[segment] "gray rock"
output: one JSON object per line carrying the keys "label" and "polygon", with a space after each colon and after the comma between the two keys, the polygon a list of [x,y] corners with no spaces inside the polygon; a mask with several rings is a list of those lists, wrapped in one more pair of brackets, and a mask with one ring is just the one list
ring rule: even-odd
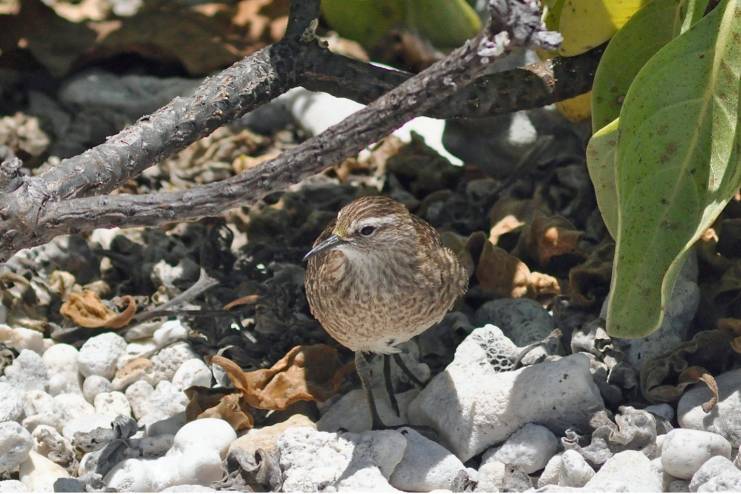
{"label": "gray rock", "polygon": [[518,346],[524,346],[543,339],[556,327],[551,315],[535,300],[524,298],[520,299],[498,299],[484,303],[476,312],[474,320],[479,325],[492,324],[500,328],[504,334]]}
{"label": "gray rock", "polygon": [[642,452],[627,450],[616,454],[606,462],[585,486],[585,490],[596,492],[662,492],[662,476],[660,472],[653,468],[651,462]]}
{"label": "gray rock", "polygon": [[688,429],[674,429],[667,434],[662,444],[661,457],[665,472],[677,478],[689,480],[707,460],[714,456],[720,455],[730,460],[731,453],[731,445],[725,438],[717,434],[708,432]]}
{"label": "gray rock", "polygon": [[9,421],[20,422],[24,417],[24,409],[23,396],[22,392],[6,382],[0,382],[0,412],[0,422],[5,422]]}
{"label": "gray rock", "polygon": [[530,474],[543,469],[547,463],[558,451],[560,444],[555,435],[546,427],[531,423],[524,426],[509,437],[502,446],[488,450],[483,456],[483,461],[487,462],[490,458],[515,467],[526,473]]}
{"label": "gray rock", "polygon": [[411,428],[403,428],[398,430],[406,437],[407,445],[403,458],[393,471],[389,481],[392,486],[402,491],[423,492],[439,489],[444,489],[461,492],[469,480],[469,476],[464,465],[457,457],[440,445],[428,439]]}
{"label": "gray rock", "polygon": [[0,382],[5,382],[17,390],[22,392],[34,390],[45,390],[45,386],[47,381],[47,369],[41,356],[34,351],[23,349],[10,366],[6,367],[4,371],[5,375],[0,378]]}
{"label": "gray rock", "polygon": [[14,471],[27,459],[33,446],[33,440],[31,434],[18,423],[9,421],[0,423],[0,474]]}
{"label": "gray rock", "polygon": [[694,492],[702,491],[706,492],[729,491],[736,491],[741,490],[741,471],[727,458],[723,456],[714,456],[706,461],[694,474],[689,484],[689,491]]}
{"label": "gray rock", "polygon": [[126,341],[122,337],[115,333],[108,332],[90,338],[84,343],[79,352],[78,357],[78,363],[81,374],[86,377],[92,375],[98,375],[110,380],[115,375],[116,369],[116,364],[119,357],[125,353],[126,349]]}
{"label": "gray rock", "polygon": [[[59,100],[67,105],[91,108],[113,110],[134,120],[145,114],[150,113],[167,103],[174,97],[188,94],[199,84],[200,80],[177,78],[165,78],[142,75],[118,75],[98,69],[94,69],[77,74],[69,78],[63,85],[59,92]],[[123,9],[126,13],[132,9]]]}
{"label": "gray rock", "polygon": [[280,464],[284,479],[283,488],[284,492],[309,492],[354,489],[358,490],[395,491],[387,481],[403,457],[406,446],[406,438],[397,431],[375,431],[358,434],[349,433],[341,435],[317,431],[310,428],[292,428],[283,433],[278,440],[277,444],[280,455]]}
{"label": "gray rock", "polygon": [[[360,389],[355,389],[345,394],[326,411],[317,423],[317,427],[319,431],[335,432],[341,429],[346,431],[360,433],[371,429],[371,417],[364,391]],[[376,388],[374,395],[376,399],[376,406],[383,423],[389,426],[402,425],[408,423],[407,409],[412,400],[418,396],[419,390],[413,389],[396,395],[400,410],[401,416],[397,416],[393,410],[384,390]]]}
{"label": "gray rock", "polygon": [[502,334],[498,328],[489,325],[476,329],[463,341],[456,351],[454,361],[442,372],[435,377],[409,406],[410,423],[431,426],[444,442],[463,462],[495,444],[500,443],[522,426],[530,422],[538,423],[560,433],[571,427],[588,429],[590,416],[605,406],[589,371],[589,359],[583,355],[572,355],[555,361],[541,363],[514,371],[497,372],[497,368],[511,366],[511,361],[501,356]]}
{"label": "gray rock", "polygon": [[692,429],[702,430],[719,434],[726,438],[735,449],[741,447],[741,391],[741,369],[736,369],[716,376],[719,393],[719,400],[715,407],[708,413],[702,411],[702,404],[712,397],[706,385],[696,385],[687,390],[679,401],[677,408],[678,421],[681,427]]}
{"label": "gray rock", "polygon": [[582,487],[588,483],[595,475],[595,471],[578,452],[571,450],[567,450],[561,456],[561,465],[559,470],[558,485],[566,487]]}
{"label": "gray rock", "polygon": [[689,487],[689,483],[687,480],[677,479],[672,479],[669,483],[664,492],[690,492]]}
{"label": "gray rock", "polygon": [[674,410],[672,406],[666,403],[651,405],[646,407],[644,410],[652,414],[665,420],[669,421],[673,420],[674,416]]}

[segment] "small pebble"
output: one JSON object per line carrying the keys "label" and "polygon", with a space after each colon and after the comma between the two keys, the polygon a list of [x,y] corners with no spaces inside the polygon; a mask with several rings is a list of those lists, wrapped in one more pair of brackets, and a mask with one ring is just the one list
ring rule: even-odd
{"label": "small pebble", "polygon": [[111,424],[115,416],[107,415],[92,414],[88,415],[80,416],[65,423],[63,427],[62,433],[64,437],[71,441],[74,440],[75,433],[84,433],[89,432],[97,428],[104,428],[108,429],[112,428]]}
{"label": "small pebble", "polygon": [[20,480],[31,492],[54,492],[54,484],[58,479],[69,477],[69,473],[64,468],[34,451],[31,451],[28,458],[20,467]]}
{"label": "small pebble", "polygon": [[63,393],[54,397],[54,401],[57,409],[61,412],[63,421],[67,422],[82,416],[95,414],[95,409],[81,394],[71,393]]}
{"label": "small pebble", "polygon": [[0,377],[0,382],[5,382],[20,391],[44,390],[48,379],[46,366],[41,356],[35,352],[30,350],[25,349],[13,360],[12,364],[4,369],[4,377]]}
{"label": "small pebble", "polygon": [[79,351],[71,345],[59,343],[52,346],[43,354],[42,358],[48,371],[49,379],[47,386],[47,390],[52,396],[62,393],[81,393],[80,379],[78,361]]}
{"label": "small pebble", "polygon": [[29,492],[29,490],[23,483],[18,480],[14,480],[0,480],[0,493],[8,493]]}
{"label": "small pebble", "polygon": [[0,382],[0,422],[5,422],[9,421],[20,422],[24,417],[24,413],[23,394],[13,386],[5,382]]}
{"label": "small pebble", "polygon": [[210,418],[205,418],[192,421],[188,423],[179,430],[175,436],[173,444],[172,451],[178,451],[183,452],[193,449],[207,449],[219,452],[222,456],[226,454],[230,444],[236,439],[236,434],[228,422],[220,419]]}
{"label": "small pebble", "polygon": [[90,338],[84,343],[79,352],[78,361],[80,371],[83,376],[98,375],[108,379],[112,379],[115,373],[117,360],[126,351],[126,341],[122,337],[115,333],[108,332]]}
{"label": "small pebble", "polygon": [[548,461],[543,470],[543,471],[538,479],[537,487],[540,488],[549,485],[557,485],[559,480],[560,472],[562,463],[561,458],[562,454],[556,454]]}
{"label": "small pebble", "polygon": [[33,440],[31,434],[17,422],[2,422],[0,425],[0,474],[14,471],[28,458],[33,446]]}
{"label": "small pebble", "polygon": [[424,492],[439,489],[445,489],[457,492],[462,491],[469,479],[465,466],[456,456],[442,446],[423,436],[413,429],[403,428],[398,431],[405,436],[407,443],[403,458],[394,470],[388,481],[392,486],[403,491]]}
{"label": "small pebble", "polygon": [[561,456],[561,467],[559,471],[559,478],[558,485],[569,487],[583,487],[590,481],[595,474],[594,470],[578,452],[573,450],[566,450]]}
{"label": "small pebble", "polygon": [[137,381],[144,380],[151,384],[154,380],[152,377],[153,364],[150,359],[143,357],[138,357],[128,361],[116,371],[112,384],[112,389],[119,391],[123,391],[129,386]]}
{"label": "small pebble", "polygon": [[731,455],[731,445],[724,437],[714,433],[681,428],[670,431],[666,436],[662,444],[661,457],[664,471],[676,478],[689,480],[707,460],[714,456],[719,455],[729,459]]}
{"label": "small pebble", "polygon": [[149,398],[154,391],[154,387],[146,381],[136,381],[125,390],[125,395],[131,407],[134,418],[140,418],[148,413],[149,402]]}
{"label": "small pebble", "polygon": [[53,427],[46,425],[39,425],[34,430],[32,434],[34,442],[34,451],[59,464],[66,465],[72,464],[75,459],[75,454],[71,442],[65,438]]}
{"label": "small pebble", "polygon": [[741,471],[727,458],[723,456],[714,456],[706,461],[694,474],[689,484],[689,490],[692,492],[704,491],[705,492],[730,491],[737,491],[741,490]]}
{"label": "small pebble", "polygon": [[651,460],[639,451],[627,450],[615,454],[604,464],[584,486],[586,491],[613,492],[662,492],[662,474],[651,466]]}
{"label": "small pebble", "polygon": [[702,404],[708,401],[711,397],[709,390],[704,384],[691,387],[682,396],[677,406],[677,416],[680,426],[684,428],[702,430],[719,434],[725,437],[735,449],[741,447],[741,391],[741,368],[719,374],[715,378],[719,392],[719,400],[711,412],[707,413],[702,410]]}
{"label": "small pebble", "polygon": [[104,377],[96,375],[91,375],[84,379],[82,390],[83,390],[83,395],[89,403],[93,403],[95,398],[99,394],[109,392],[113,390],[111,382]]}
{"label": "small pebble", "polygon": [[25,417],[22,423],[24,427],[32,432],[36,426],[43,424],[51,426],[59,430],[62,426],[63,422],[63,414],[53,397],[44,391],[38,390],[33,390],[25,393],[23,398],[24,406],[24,413]]}
{"label": "small pebble", "polygon": [[171,381],[179,367],[187,360],[199,358],[191,348],[187,342],[177,342],[169,346],[163,348],[156,354],[151,359],[153,366],[152,374],[153,382],[158,383],[162,381]]}
{"label": "small pebble", "polygon": [[493,459],[490,459],[480,466],[478,472],[478,482],[475,490],[478,492],[498,492],[503,489],[504,481],[506,474],[506,470],[507,466],[503,463]]}
{"label": "small pebble", "polygon": [[515,467],[526,473],[530,474],[543,469],[552,456],[558,451],[560,444],[555,435],[547,428],[537,424],[528,423],[509,437],[501,447],[494,448],[484,453],[482,461],[485,462],[490,458]]}
{"label": "small pebble", "polygon": [[44,352],[43,333],[32,329],[21,327],[10,327],[4,324],[0,324],[0,342],[18,351],[24,350],[30,350],[40,355]]}
{"label": "small pebble", "polygon": [[121,415],[131,417],[132,414],[131,407],[126,397],[123,393],[116,391],[106,393],[102,393],[97,395],[94,400],[95,413],[101,415],[108,415],[117,416]]}
{"label": "small pebble", "polygon": [[175,373],[172,379],[172,383],[179,389],[183,391],[193,386],[210,387],[212,378],[211,372],[208,366],[204,363],[201,358],[186,360],[178,369]]}
{"label": "small pebble", "polygon": [[171,320],[163,323],[153,334],[153,339],[157,346],[160,348],[180,340],[187,338],[189,330],[178,320]]}

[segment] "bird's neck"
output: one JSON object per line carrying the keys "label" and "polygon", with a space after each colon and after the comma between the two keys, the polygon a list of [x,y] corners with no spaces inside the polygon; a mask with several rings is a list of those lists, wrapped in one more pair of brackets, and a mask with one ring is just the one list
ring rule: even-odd
{"label": "bird's neck", "polygon": [[377,251],[360,253],[351,249],[343,250],[346,264],[345,276],[352,278],[354,282],[359,282],[379,286],[387,285],[391,280],[398,279],[400,273],[409,273],[414,269],[410,264],[412,260],[409,255],[402,255],[395,249]]}

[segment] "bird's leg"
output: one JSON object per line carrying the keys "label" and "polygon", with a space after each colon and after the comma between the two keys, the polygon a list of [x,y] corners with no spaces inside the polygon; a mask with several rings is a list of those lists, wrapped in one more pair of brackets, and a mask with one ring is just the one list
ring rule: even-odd
{"label": "bird's leg", "polygon": [[377,430],[385,429],[387,428],[380,418],[375,404],[370,376],[370,363],[367,356],[359,351],[355,351],[355,363],[357,372],[366,395],[367,400],[371,416],[371,430]]}
{"label": "bird's leg", "polygon": [[383,354],[383,372],[385,385],[388,396],[393,409],[397,416],[401,417],[398,404],[393,387],[391,378],[390,365],[390,356],[387,354]]}
{"label": "bird's leg", "polygon": [[424,383],[415,376],[406,365],[403,361],[400,354],[397,353],[393,355],[394,360],[397,365],[407,377],[411,380],[414,385],[420,389],[424,387]]}

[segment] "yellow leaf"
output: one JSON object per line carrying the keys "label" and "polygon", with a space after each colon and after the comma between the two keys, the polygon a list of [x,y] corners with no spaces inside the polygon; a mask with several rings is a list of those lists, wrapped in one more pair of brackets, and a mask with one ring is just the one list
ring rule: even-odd
{"label": "yellow leaf", "polygon": [[617,30],[624,25],[631,16],[650,0],[565,0],[561,8],[558,29],[565,38],[559,50],[560,56],[574,56],[585,52],[605,42],[612,37]]}
{"label": "yellow leaf", "polygon": [[591,91],[556,103],[556,107],[563,116],[572,122],[579,122],[589,118],[591,115]]}

